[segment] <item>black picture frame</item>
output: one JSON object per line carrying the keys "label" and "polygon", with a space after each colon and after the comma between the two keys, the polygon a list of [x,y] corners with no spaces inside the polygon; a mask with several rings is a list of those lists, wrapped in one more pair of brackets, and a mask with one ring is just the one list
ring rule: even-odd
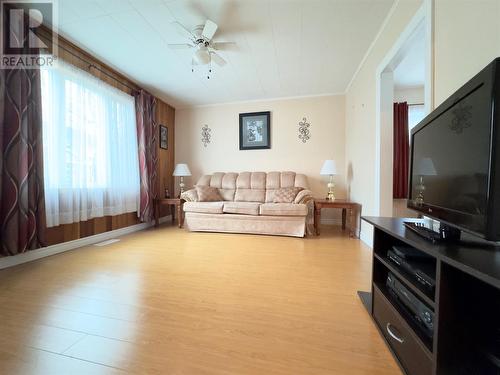
{"label": "black picture frame", "polygon": [[239,149],[242,150],[271,149],[271,115],[270,111],[261,112],[241,113],[239,115]]}
{"label": "black picture frame", "polygon": [[169,150],[168,149],[168,127],[164,126],[165,125],[160,125],[159,128],[159,144],[161,149]]}

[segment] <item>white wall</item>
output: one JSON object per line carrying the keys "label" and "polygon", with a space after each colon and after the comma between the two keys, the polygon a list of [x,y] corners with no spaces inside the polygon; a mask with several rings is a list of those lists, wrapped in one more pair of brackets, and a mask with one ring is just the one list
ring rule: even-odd
{"label": "white wall", "polygon": [[500,0],[436,0],[435,9],[435,107],[441,103],[495,58],[500,56]]}
{"label": "white wall", "polygon": [[402,102],[406,101],[409,104],[420,104],[424,103],[425,98],[424,85],[419,87],[405,88],[395,88],[394,93],[394,102]]}
{"label": "white wall", "polygon": [[[194,177],[186,182],[192,186],[201,175],[221,171],[285,171],[290,170],[308,175],[310,188],[316,197],[326,197],[326,186],[327,178],[319,175],[323,160],[332,158],[336,161],[339,174],[336,178],[336,197],[341,198],[346,197],[345,148],[345,96],[322,96],[294,99],[226,104],[176,110],[175,159],[177,163],[187,162]],[[239,113],[271,110],[271,150],[253,150],[243,151],[239,150]],[[304,144],[298,137],[298,124],[304,116],[310,124],[311,139]],[[211,143],[204,147],[201,141],[201,128],[205,123],[211,128]],[[325,213],[327,218],[334,216]]]}
{"label": "white wall", "polygon": [[393,129],[394,111],[394,75],[392,71],[381,73],[380,86],[380,115],[381,119],[380,136],[380,143],[388,147],[381,147],[379,164],[381,172],[385,177],[380,179],[379,201],[378,214],[381,216],[392,216],[393,206],[393,141],[394,133]]}
{"label": "white wall", "polygon": [[[362,66],[355,78],[346,95],[346,161],[347,169],[353,173],[347,188],[350,189],[352,199],[362,204],[363,208],[363,215],[375,215],[375,175],[374,171],[376,146],[375,142],[376,132],[376,70],[390,49],[395,43],[401,33],[408,24],[423,2],[419,0],[404,0],[398,2],[391,16],[388,20],[383,30],[374,44]],[[370,241],[372,229],[369,225],[362,222],[362,238],[366,241]]]}

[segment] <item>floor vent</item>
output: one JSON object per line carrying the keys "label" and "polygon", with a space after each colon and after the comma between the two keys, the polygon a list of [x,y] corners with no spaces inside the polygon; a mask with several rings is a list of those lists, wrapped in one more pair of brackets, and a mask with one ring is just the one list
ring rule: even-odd
{"label": "floor vent", "polygon": [[99,243],[94,244],[94,246],[100,246],[98,247],[105,246],[121,241],[119,240],[121,239],[109,239],[111,240],[107,240]]}

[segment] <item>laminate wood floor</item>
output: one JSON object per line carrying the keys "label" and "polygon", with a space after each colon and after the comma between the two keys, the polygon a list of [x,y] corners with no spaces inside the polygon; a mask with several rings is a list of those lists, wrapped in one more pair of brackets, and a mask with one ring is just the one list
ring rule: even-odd
{"label": "laminate wood floor", "polygon": [[324,227],[321,236],[304,239],[230,234],[190,233],[172,226],[164,226],[123,237],[120,242],[102,247],[90,246],[0,271],[0,374],[109,374],[122,373],[145,374],[286,374],[365,374],[384,375],[401,373],[356,294],[357,289],[368,289],[371,270],[371,250],[359,241],[350,239],[339,230]]}

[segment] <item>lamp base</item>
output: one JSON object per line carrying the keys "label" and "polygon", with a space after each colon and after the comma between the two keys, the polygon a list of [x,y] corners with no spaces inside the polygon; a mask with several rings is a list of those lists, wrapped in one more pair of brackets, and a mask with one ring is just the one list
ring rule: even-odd
{"label": "lamp base", "polygon": [[183,176],[180,176],[180,181],[179,185],[180,195],[184,192],[185,185],[184,183]]}
{"label": "lamp base", "polygon": [[334,202],[336,198],[335,197],[333,191],[332,192],[328,192],[326,199],[333,202],[333,200]]}
{"label": "lamp base", "polygon": [[334,190],[335,185],[333,181],[333,175],[330,175],[330,179],[328,185],[327,183],[328,191],[326,199],[330,201],[335,201]]}

